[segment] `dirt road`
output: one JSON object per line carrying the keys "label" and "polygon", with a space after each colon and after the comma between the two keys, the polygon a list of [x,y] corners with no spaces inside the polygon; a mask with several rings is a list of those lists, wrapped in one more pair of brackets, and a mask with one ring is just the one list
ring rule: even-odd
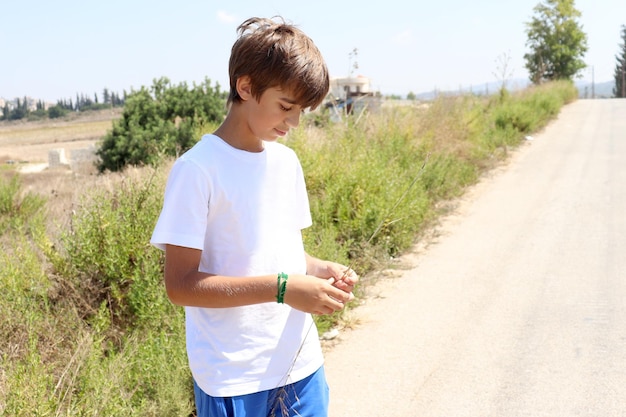
{"label": "dirt road", "polygon": [[339,344],[326,353],[326,370],[331,388],[331,417],[366,417],[411,416],[427,417],[494,416],[626,416],[626,100],[582,100],[566,106],[557,120],[518,151],[508,165],[473,188],[453,216],[443,221],[437,241],[423,251],[412,256],[413,267],[396,278],[382,280],[375,290],[379,294],[354,312],[360,322],[354,330],[341,333]]}

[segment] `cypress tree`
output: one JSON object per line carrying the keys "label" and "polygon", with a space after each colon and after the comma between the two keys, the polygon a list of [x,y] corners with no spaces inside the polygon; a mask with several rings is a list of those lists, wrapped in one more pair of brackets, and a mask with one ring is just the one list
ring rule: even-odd
{"label": "cypress tree", "polygon": [[614,76],[615,80],[615,86],[613,91],[615,98],[626,98],[626,30],[626,25],[622,25],[621,35],[622,41],[620,47],[621,49],[616,58],[617,63],[616,64]]}

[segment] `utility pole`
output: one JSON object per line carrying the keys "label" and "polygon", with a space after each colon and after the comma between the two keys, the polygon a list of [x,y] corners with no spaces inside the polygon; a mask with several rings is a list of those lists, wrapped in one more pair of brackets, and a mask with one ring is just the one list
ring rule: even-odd
{"label": "utility pole", "polygon": [[591,67],[592,71],[592,99],[595,99],[595,79],[594,66]]}

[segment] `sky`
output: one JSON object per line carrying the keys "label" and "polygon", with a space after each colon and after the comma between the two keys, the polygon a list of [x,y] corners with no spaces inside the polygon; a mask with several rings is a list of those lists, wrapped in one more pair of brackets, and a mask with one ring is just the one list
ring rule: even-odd
{"label": "sky", "polygon": [[[228,58],[238,25],[251,16],[268,17],[278,15],[296,25],[311,37],[324,56],[331,76],[363,75],[370,78],[372,88],[386,95],[467,89],[483,90],[486,84],[506,80],[528,80],[523,57],[528,51],[526,25],[535,14],[533,10],[540,0],[479,0],[472,2],[461,0],[436,0],[426,1],[390,0],[374,2],[345,0],[305,2],[294,0],[204,0],[117,0],[99,1],[77,0],[0,0],[0,97],[7,99],[27,96],[51,102],[81,94],[100,97],[104,88],[117,93],[152,85],[154,78],[167,77],[174,83],[201,83],[207,78],[228,91]],[[589,67],[581,72],[582,80],[597,83],[612,80],[621,41],[621,26],[626,24],[626,0],[575,0],[575,6],[582,14],[579,22],[588,37],[588,51],[584,58]],[[356,56],[350,54],[356,48]]]}

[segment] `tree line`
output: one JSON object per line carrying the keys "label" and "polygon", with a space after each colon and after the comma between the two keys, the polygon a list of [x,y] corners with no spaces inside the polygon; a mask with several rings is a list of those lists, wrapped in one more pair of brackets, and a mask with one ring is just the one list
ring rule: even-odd
{"label": "tree line", "polygon": [[47,107],[42,100],[36,100],[33,111],[33,100],[27,97],[15,99],[15,103],[12,107],[9,102],[5,102],[1,110],[0,120],[36,120],[48,118],[52,119],[62,117],[72,112],[81,112],[93,110],[97,110],[124,106],[127,94],[125,90],[122,95],[104,88],[102,95],[102,101],[100,101],[96,93],[92,96],[77,93],[75,99],[69,98],[59,99],[55,105]]}

